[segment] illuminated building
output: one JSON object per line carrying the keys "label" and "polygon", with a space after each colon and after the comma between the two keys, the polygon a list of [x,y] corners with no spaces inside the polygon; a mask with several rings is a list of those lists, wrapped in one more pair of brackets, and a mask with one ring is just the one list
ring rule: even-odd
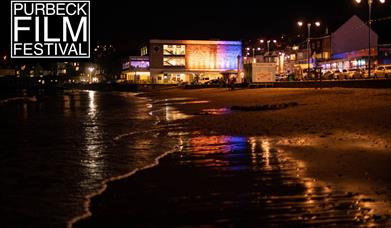
{"label": "illuminated building", "polygon": [[122,80],[128,82],[138,84],[144,84],[151,83],[150,77],[150,73],[149,69],[150,65],[149,58],[148,56],[131,56],[123,62],[122,67],[123,72],[122,73]]}
{"label": "illuminated building", "polygon": [[[368,41],[369,43],[368,31],[369,27],[358,17],[354,15],[331,35],[332,60],[327,61],[320,63],[324,71],[331,70],[339,70],[360,69],[358,68],[364,69],[368,68]],[[371,51],[372,67],[378,61],[375,61],[378,55],[377,51],[378,41],[378,36],[372,29],[371,31]]]}
{"label": "illuminated building", "polygon": [[[221,78],[228,73],[235,74],[241,69],[242,61],[242,45],[241,41],[223,41],[201,40],[157,40],[149,40],[148,44],[141,48],[141,54],[143,58],[149,58],[149,65],[148,69],[149,77],[148,83],[161,84],[167,84],[190,83],[198,81],[203,81]],[[129,69],[127,66],[122,68]],[[131,74],[131,70],[127,73]]]}

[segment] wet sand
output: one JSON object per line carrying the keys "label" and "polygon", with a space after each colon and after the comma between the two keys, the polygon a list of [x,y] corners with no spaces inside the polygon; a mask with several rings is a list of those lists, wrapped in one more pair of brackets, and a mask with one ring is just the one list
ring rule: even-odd
{"label": "wet sand", "polygon": [[[191,126],[206,134],[257,136],[263,136],[272,137],[277,141],[276,145],[286,149],[295,157],[306,162],[310,172],[315,178],[324,179],[335,184],[342,184],[347,191],[364,191],[368,194],[391,198],[391,167],[387,164],[391,164],[391,89],[348,89],[335,88],[331,89],[260,89],[228,91],[224,89],[184,90],[172,90],[148,95],[152,97],[173,97],[177,96],[192,97],[198,100],[206,100],[211,102],[197,105],[179,105],[175,106],[182,112],[195,115],[190,122]],[[245,112],[237,111],[226,113],[219,113],[205,114],[204,110],[224,110],[235,105],[250,106],[269,104],[290,103],[288,102],[298,102],[298,106],[281,110]]]}
{"label": "wet sand", "polygon": [[372,214],[371,208],[366,205],[371,199],[357,193],[336,191],[330,186],[311,178],[306,177],[304,167],[296,160],[290,157],[285,151],[272,148],[269,140],[265,138],[220,136],[203,136],[197,133],[180,136],[183,143],[178,153],[173,153],[161,159],[159,165],[151,169],[145,170],[129,178],[116,182],[112,182],[106,192],[94,198],[91,211],[93,216],[77,224],[76,227],[143,227],[224,226],[270,227],[281,226],[360,226],[383,225],[387,224],[387,217],[379,216]]}
{"label": "wet sand", "polygon": [[[309,226],[314,225],[357,226],[390,225],[391,171],[391,134],[391,90],[343,89],[262,89],[229,91],[221,89],[182,90],[174,89],[146,95],[156,99],[183,97],[193,98],[193,102],[173,102],[169,104],[182,112],[193,117],[189,120],[178,119],[176,123],[185,125],[191,135],[178,137],[182,143],[179,152],[164,157],[155,168],[142,171],[127,179],[110,183],[107,191],[92,199],[92,218],[79,222],[76,226],[110,225],[167,226],[202,225],[211,226],[248,225],[276,226],[281,225]],[[228,110],[233,105],[248,106],[285,103],[297,102],[298,106],[280,110],[245,112]],[[221,137],[235,138],[221,141]]]}

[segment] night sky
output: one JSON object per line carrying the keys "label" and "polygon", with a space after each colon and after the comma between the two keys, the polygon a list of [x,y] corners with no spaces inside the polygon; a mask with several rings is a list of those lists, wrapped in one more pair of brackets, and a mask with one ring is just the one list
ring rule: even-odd
{"label": "night sky", "polygon": [[[211,39],[234,40],[245,40],[257,38],[278,39],[282,35],[295,36],[306,31],[299,28],[296,23],[299,19],[318,20],[328,27],[331,32],[356,13],[362,20],[367,20],[368,10],[367,0],[362,0],[362,4],[357,4],[352,0],[330,0],[318,1],[306,0],[284,1],[222,0],[172,1],[168,0],[162,1],[141,0],[137,1],[109,0],[111,1],[91,1],[92,13],[92,28],[91,32],[93,44],[100,43],[112,43],[123,54],[139,54],[138,47],[141,42],[151,38],[186,39]],[[0,48],[4,50],[9,48],[10,3],[6,0],[2,0],[0,4],[0,22],[2,27]],[[374,29],[380,36],[380,42],[391,43],[391,19],[374,23]],[[391,0],[382,5],[376,0],[373,6],[373,19],[391,16]]]}

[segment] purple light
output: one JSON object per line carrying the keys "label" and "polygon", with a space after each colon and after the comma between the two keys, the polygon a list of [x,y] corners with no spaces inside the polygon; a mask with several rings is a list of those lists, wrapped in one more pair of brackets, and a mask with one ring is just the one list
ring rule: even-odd
{"label": "purple light", "polygon": [[132,60],[131,63],[131,67],[134,68],[144,69],[148,69],[150,65],[149,62],[150,61],[138,60]]}

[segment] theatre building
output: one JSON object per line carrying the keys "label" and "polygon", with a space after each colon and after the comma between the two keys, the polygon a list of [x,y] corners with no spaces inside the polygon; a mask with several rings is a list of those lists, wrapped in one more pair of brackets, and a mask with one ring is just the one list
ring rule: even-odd
{"label": "theatre building", "polygon": [[[153,39],[141,48],[141,55],[144,61],[148,61],[148,64],[144,63],[148,68],[149,76],[145,71],[144,67],[144,75],[149,77],[148,83],[159,84],[170,84],[200,82],[231,76],[237,77],[237,72],[241,70],[242,56],[242,45],[241,41],[225,41],[203,40],[159,40]],[[131,70],[123,69],[126,74],[131,78],[131,74],[137,75],[137,70]]]}

